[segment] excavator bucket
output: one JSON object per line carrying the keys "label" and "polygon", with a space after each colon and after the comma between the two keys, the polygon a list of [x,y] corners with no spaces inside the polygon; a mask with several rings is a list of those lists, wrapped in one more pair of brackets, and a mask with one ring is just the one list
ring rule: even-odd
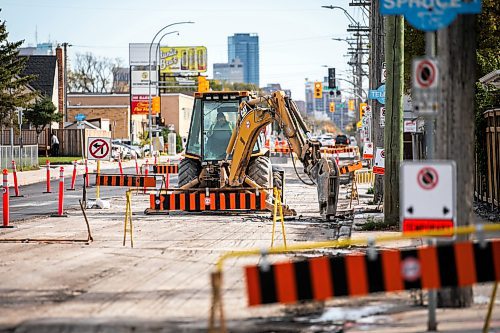
{"label": "excavator bucket", "polygon": [[339,188],[339,178],[340,172],[338,166],[334,161],[322,158],[317,165],[316,172],[317,172],[316,179],[320,212],[321,216],[329,220],[336,216]]}

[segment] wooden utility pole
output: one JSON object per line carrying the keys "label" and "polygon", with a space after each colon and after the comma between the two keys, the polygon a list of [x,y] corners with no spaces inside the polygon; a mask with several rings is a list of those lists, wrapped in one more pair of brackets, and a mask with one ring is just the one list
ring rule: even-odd
{"label": "wooden utility pole", "polygon": [[[475,15],[458,15],[457,19],[447,28],[438,31],[438,53],[441,77],[441,98],[440,113],[437,118],[436,127],[436,143],[435,147],[437,159],[455,160],[457,169],[457,226],[471,225],[473,218],[472,206],[473,194],[474,156],[474,98],[476,75],[476,48]],[[468,287],[446,289],[438,292],[438,307],[464,307],[472,305],[472,289]]]}
{"label": "wooden utility pole", "polygon": [[[376,90],[382,83],[382,64],[385,60],[384,57],[384,20],[380,13],[379,9],[380,5],[379,1],[371,1],[370,14],[370,67],[369,90]],[[384,106],[373,98],[370,102],[370,106],[372,111],[372,132],[373,142],[375,147],[384,147],[384,128],[380,126],[380,108]],[[384,176],[376,175],[374,187],[374,201],[378,202],[383,198]]]}
{"label": "wooden utility pole", "polygon": [[404,69],[404,22],[402,16],[387,16],[385,19],[385,54],[387,74],[386,89],[386,117],[384,143],[385,160],[384,191],[384,218],[386,222],[395,225],[399,224],[399,194],[400,176],[399,169],[402,158],[403,120],[403,95],[404,81],[403,77]]}

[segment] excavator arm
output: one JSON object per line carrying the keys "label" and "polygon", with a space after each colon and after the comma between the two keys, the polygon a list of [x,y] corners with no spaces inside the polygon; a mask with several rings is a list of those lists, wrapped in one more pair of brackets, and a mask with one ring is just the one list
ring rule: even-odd
{"label": "excavator arm", "polygon": [[278,122],[292,149],[304,166],[304,171],[317,187],[318,191],[318,197],[321,215],[329,218],[335,216],[337,204],[339,183],[338,179],[339,171],[336,163],[321,156],[320,149],[321,145],[318,140],[313,140],[309,131],[295,103],[280,90],[271,95],[242,102],[240,106],[241,111],[238,126],[234,129],[226,151],[227,155],[232,157],[229,169],[227,182],[229,186],[237,187],[248,181],[246,173],[252,150],[262,129],[274,121]]}

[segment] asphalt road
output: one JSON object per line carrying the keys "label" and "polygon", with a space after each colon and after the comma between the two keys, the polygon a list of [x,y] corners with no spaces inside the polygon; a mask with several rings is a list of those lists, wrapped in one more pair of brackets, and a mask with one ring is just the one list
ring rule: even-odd
{"label": "asphalt road", "polygon": [[[51,183],[51,193],[46,193],[46,182],[37,183],[20,187],[20,193],[24,197],[10,197],[10,221],[14,225],[18,222],[35,217],[42,217],[57,213],[58,205],[58,198],[59,180],[53,180]],[[77,176],[75,191],[70,191],[66,190],[64,194],[64,211],[79,210],[79,202],[82,198],[83,188],[83,176]],[[124,197],[126,188],[122,187],[101,187],[100,192],[100,197],[105,200],[115,197]],[[88,199],[95,198],[96,186],[91,186],[87,191]],[[170,175],[170,185],[174,187],[177,183],[177,175]],[[119,169],[109,169],[101,171],[104,174],[117,174]],[[124,168],[124,174],[135,174],[135,168]],[[65,179],[65,188],[68,189],[71,184],[71,176]],[[11,196],[14,196],[14,190],[11,186],[10,191]],[[96,182],[91,176],[90,180],[91,184]],[[0,205],[1,213],[3,216],[3,205]]]}

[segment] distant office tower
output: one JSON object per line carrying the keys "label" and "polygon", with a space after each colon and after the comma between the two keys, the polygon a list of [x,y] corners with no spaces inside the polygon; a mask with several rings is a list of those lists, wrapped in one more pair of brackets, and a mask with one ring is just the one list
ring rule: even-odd
{"label": "distant office tower", "polygon": [[243,64],[244,76],[244,83],[251,83],[259,86],[259,42],[257,34],[250,34],[246,33],[244,34],[236,34],[228,37],[228,62],[230,63],[238,57]]}
{"label": "distant office tower", "polygon": [[244,82],[244,74],[243,65],[239,59],[234,60],[229,63],[213,63],[213,76],[215,80],[225,81],[229,83],[240,83]]}

